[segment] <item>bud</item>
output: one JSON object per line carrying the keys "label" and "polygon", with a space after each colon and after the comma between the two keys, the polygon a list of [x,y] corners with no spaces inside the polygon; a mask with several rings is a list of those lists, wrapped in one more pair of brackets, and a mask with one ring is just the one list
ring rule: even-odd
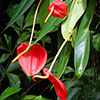
{"label": "bud", "polygon": [[68,14],[68,6],[62,1],[55,1],[49,6],[48,10],[50,13],[52,8],[54,5],[54,9],[51,15],[58,18],[63,18],[67,16]]}

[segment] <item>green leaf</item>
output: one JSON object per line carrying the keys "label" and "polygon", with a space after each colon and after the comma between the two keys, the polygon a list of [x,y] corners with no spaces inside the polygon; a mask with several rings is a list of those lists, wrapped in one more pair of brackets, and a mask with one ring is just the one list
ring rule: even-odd
{"label": "green leaf", "polygon": [[[23,32],[18,39],[17,44],[18,45],[23,42],[25,42],[28,38],[29,40],[30,34],[27,32]],[[24,38],[23,39],[23,37],[24,37]]]}
{"label": "green leaf", "polygon": [[86,8],[87,2],[87,0],[80,0],[82,1],[77,0],[73,0],[70,10],[69,16],[68,17],[64,22],[61,27],[61,30],[63,38],[66,39],[69,34],[73,29],[75,26],[77,22],[83,14]]}
{"label": "green leaf", "polygon": [[6,47],[3,46],[5,45],[0,45],[0,50],[4,50],[9,51]]}
{"label": "green leaf", "polygon": [[93,0],[91,1],[90,2],[86,11],[85,15],[83,17],[81,22],[79,26],[78,34],[75,41],[75,49],[74,58],[75,72],[75,77],[80,78],[82,75],[85,69],[88,62],[89,55],[90,43],[90,38],[88,28],[89,30],[89,26],[92,20],[94,12],[95,6],[95,1]]}
{"label": "green leaf", "polygon": [[67,100],[72,100],[72,97],[73,99],[75,95],[79,95],[80,92],[82,88],[78,87],[73,89],[72,89],[68,96]]}
{"label": "green leaf", "polygon": [[10,21],[7,25],[7,27],[3,30],[5,30],[14,23],[17,19],[21,17],[29,7],[33,4],[34,0],[21,0],[20,4],[18,6],[12,16]]}
{"label": "green leaf", "polygon": [[73,68],[72,68],[69,66],[68,65],[65,69],[64,74],[68,74],[69,73],[74,72]]}
{"label": "green leaf", "polygon": [[[44,24],[43,28],[38,32],[39,35],[36,40],[33,44],[35,44],[37,42],[47,34],[50,32],[52,32],[52,30],[56,29],[60,26],[58,26],[62,21],[64,19],[60,18],[55,18],[51,16],[48,21]],[[68,7],[69,6],[72,0],[71,0],[66,3],[68,3]]]}
{"label": "green leaf", "polygon": [[39,18],[41,29],[45,23],[44,22],[49,12],[48,13],[49,0],[43,0],[40,7],[39,14]]}
{"label": "green leaf", "polygon": [[24,15],[21,16],[21,17],[16,20],[17,25],[22,29],[24,22]]}
{"label": "green leaf", "polygon": [[7,72],[10,72],[20,67],[19,63],[18,62],[17,60],[16,62],[12,63],[11,62],[7,69]]}
{"label": "green leaf", "polygon": [[20,100],[49,100],[51,99],[44,98],[40,95],[41,96],[31,95],[26,95],[25,97]]}
{"label": "green leaf", "polygon": [[7,60],[10,55],[11,54],[2,54],[2,56],[0,58],[0,64]]}
{"label": "green leaf", "polygon": [[0,96],[0,100],[4,100],[5,99],[9,96],[18,92],[22,89],[21,88],[17,88],[15,89],[11,87],[8,87]]}
{"label": "green leaf", "polygon": [[11,36],[6,36],[8,35],[4,34],[5,39],[8,47],[9,49],[10,51],[11,49]]}
{"label": "green leaf", "polygon": [[92,36],[92,43],[94,48],[98,51],[100,51],[100,33],[97,34]]}
{"label": "green leaf", "polygon": [[11,87],[15,88],[19,88],[21,84],[19,76],[12,73],[7,73],[7,76],[9,80],[10,84]]}
{"label": "green leaf", "polygon": [[71,51],[71,47],[69,43],[67,43],[61,52],[57,61],[57,73],[56,77],[58,78],[62,77],[61,76],[64,72],[68,62],[70,55]]}
{"label": "green leaf", "polygon": [[35,12],[35,5],[33,5],[30,10],[27,16],[26,16],[24,28],[31,26],[33,23],[34,16]]}
{"label": "green leaf", "polygon": [[62,19],[63,18],[55,18],[51,16],[51,17],[43,27],[38,33],[39,35],[34,43],[38,42],[41,38],[42,38],[48,33],[51,31],[53,30],[51,29],[55,29],[53,28],[57,27],[57,25],[61,23]]}
{"label": "green leaf", "polygon": [[3,75],[4,71],[5,71],[4,67],[0,64],[0,75]]}
{"label": "green leaf", "polygon": [[90,44],[90,38],[88,29],[85,33],[85,31],[83,31],[79,33],[75,42],[75,49],[74,58],[75,72],[75,77],[80,78],[84,71],[86,67],[88,60],[89,56]]}

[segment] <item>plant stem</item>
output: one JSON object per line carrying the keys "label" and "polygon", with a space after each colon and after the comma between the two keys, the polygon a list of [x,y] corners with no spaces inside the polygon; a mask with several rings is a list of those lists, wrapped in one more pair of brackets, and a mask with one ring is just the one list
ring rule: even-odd
{"label": "plant stem", "polygon": [[50,73],[52,69],[59,55],[67,42],[70,38],[70,37],[75,30],[76,29],[72,30],[72,31],[68,36],[66,40],[65,38],[65,40],[62,44],[56,55],[53,60],[50,66],[49,71]]}
{"label": "plant stem", "polygon": [[31,37],[30,38],[29,45],[31,45],[33,36],[35,25],[36,21],[37,13],[39,9],[40,3],[41,5],[42,0],[40,0],[36,9],[34,17],[32,30]]}
{"label": "plant stem", "polygon": [[28,51],[31,46],[33,35],[35,26],[37,14],[39,7],[42,1],[43,0],[40,0],[36,9],[34,17],[32,30],[30,39],[28,47],[21,53],[16,57],[12,60],[12,63],[16,61],[19,57]]}

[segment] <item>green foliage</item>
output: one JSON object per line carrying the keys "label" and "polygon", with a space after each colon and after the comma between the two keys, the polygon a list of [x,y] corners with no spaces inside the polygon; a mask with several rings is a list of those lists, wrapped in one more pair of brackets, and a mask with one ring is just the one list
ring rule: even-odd
{"label": "green foliage", "polygon": [[82,1],[77,0],[73,0],[70,10],[69,16],[68,17],[63,23],[61,27],[62,35],[65,40],[67,38],[69,33],[72,31],[75,26],[77,22],[83,14],[86,8],[87,2],[87,0],[80,0]]}
{"label": "green foliage", "polygon": [[[74,30],[68,42],[66,43],[58,57],[52,70],[52,75],[53,73],[56,77],[61,79],[64,83],[67,89],[68,95],[68,96],[67,100],[99,100],[100,98],[100,72],[99,74],[100,68],[99,69],[100,64],[100,53],[99,55],[100,49],[100,30],[97,29],[100,25],[100,20],[97,13],[95,11],[95,6],[99,2],[95,0],[68,0],[64,1],[68,6],[69,10],[68,13],[68,17],[64,18],[56,18],[52,16],[50,17],[46,23],[44,23],[44,21],[48,14],[48,8],[51,3],[55,1],[53,0],[42,0],[37,16],[34,34],[32,44],[33,46],[36,42],[37,43],[43,46],[46,50],[48,54],[48,58],[45,67],[49,68],[55,56],[63,42],[68,38],[68,36],[72,30]],[[9,20],[8,15],[10,18],[10,20],[6,26],[2,30],[2,35],[0,32],[0,90],[1,94],[0,96],[0,100],[51,100],[56,100],[56,95],[53,91],[53,89],[47,80],[38,80],[35,84],[31,79],[31,77],[26,76],[21,69],[20,65],[19,65],[18,61],[11,63],[12,59],[16,56],[16,50],[18,46],[22,43],[29,43],[30,36],[31,34],[34,15],[38,2],[37,0],[20,0],[20,4],[16,3],[17,1],[14,3],[13,4],[13,0],[8,0],[10,3],[7,8],[5,12],[8,16],[5,17]],[[57,100],[61,100],[58,97]]]}
{"label": "green foliage", "polygon": [[93,47],[98,51],[100,51],[100,33],[99,33],[95,35],[93,35],[92,39]]}
{"label": "green foliage", "polygon": [[[88,32],[90,23],[91,22],[93,17],[93,13],[95,8],[94,3],[95,5],[95,1],[93,1],[89,3],[87,10],[83,17],[79,27],[78,34],[75,41],[75,52],[74,57],[75,71],[75,77],[80,78],[83,73],[85,69],[89,58],[89,53],[90,43],[89,30]],[[90,10],[92,7],[92,11]]]}
{"label": "green foliage", "polygon": [[10,87],[6,88],[6,89],[0,96],[0,100],[4,100],[5,99],[9,96],[18,92],[22,89],[20,88],[16,88],[16,89]]}

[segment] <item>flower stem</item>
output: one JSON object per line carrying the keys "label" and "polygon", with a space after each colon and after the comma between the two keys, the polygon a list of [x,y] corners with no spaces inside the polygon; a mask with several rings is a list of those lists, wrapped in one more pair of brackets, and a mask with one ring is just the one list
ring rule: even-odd
{"label": "flower stem", "polygon": [[28,51],[31,46],[33,35],[35,26],[37,14],[39,7],[42,1],[43,0],[40,0],[37,6],[34,17],[32,30],[30,39],[29,44],[29,45],[25,50],[12,60],[12,63],[16,61],[19,57]]}
{"label": "flower stem", "polygon": [[29,43],[29,45],[31,45],[33,36],[35,25],[36,21],[37,13],[39,9],[40,3],[41,5],[42,0],[40,0],[37,6],[34,17],[33,24],[32,31]]}
{"label": "flower stem", "polygon": [[72,31],[68,36],[66,40],[65,38],[65,40],[62,44],[56,55],[53,60],[50,66],[49,71],[50,73],[52,69],[59,55],[67,42],[67,40],[68,42],[72,34],[75,30],[76,29],[72,30]]}
{"label": "flower stem", "polygon": [[50,13],[48,15],[45,20],[45,24],[47,22],[54,10],[54,6],[52,6]]}

